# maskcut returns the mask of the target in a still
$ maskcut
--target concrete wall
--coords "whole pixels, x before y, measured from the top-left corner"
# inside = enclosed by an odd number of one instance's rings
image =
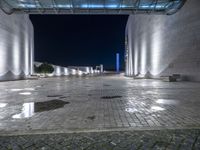
[[[169,75],[177,73],[183,75],[185,79],[189,80],[200,81],[200,10],[199,8],[200,4],[200,0],[187,0],[187,1],[181,10],[176,13],[176,14],[168,16],[162,15],[131,15],[128,20],[126,30],[126,40],[127,44],[126,51],[126,75],[131,76],[145,76],[157,77],[163,75]]]
[[[33,34],[33,27],[28,15],[17,15],[15,14],[11,15],[7,15],[0,10],[0,81],[5,80],[11,80],[24,78],[29,75],[33,73],[33,55],[34,49]]]

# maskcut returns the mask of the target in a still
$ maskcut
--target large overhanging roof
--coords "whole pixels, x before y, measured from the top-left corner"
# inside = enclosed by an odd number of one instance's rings
[[[53,13],[74,14],[122,14],[145,13],[151,13],[172,14],[174,13],[181,8],[185,1],[186,0],[0,0],[0,7],[5,13],[10,14],[14,12],[17,13],[27,13],[31,14],[38,13],[44,14],[43,13],[49,14]]]

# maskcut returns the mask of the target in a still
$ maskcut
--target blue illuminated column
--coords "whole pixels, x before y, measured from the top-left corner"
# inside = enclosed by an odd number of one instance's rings
[[[119,62],[119,53],[116,53],[116,72],[119,73],[120,66],[118,65],[120,65]]]

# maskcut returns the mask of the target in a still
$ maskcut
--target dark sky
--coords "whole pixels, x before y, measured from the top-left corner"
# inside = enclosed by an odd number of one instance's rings
[[[128,16],[114,15],[116,16],[108,15],[31,15],[30,17],[34,26],[35,42],[35,59],[36,61],[52,63],[52,64],[64,66],[78,65],[85,66],[95,66],[101,64],[103,64],[106,69],[115,69],[115,53],[120,53],[121,67],[123,67],[124,63],[124,51],[125,47],[124,45],[125,29],[126,23]]]

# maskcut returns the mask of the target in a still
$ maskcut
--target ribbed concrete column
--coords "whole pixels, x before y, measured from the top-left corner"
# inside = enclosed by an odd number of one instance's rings
[[[144,76],[148,74],[148,76],[157,77],[162,75],[181,74],[185,79],[189,80],[200,81],[200,14],[200,10],[199,8],[200,4],[200,0],[188,0],[180,11],[173,15],[168,16],[158,15],[131,15],[129,18],[126,29],[127,36],[129,42],[133,42],[129,44],[129,54],[132,53],[134,54],[134,58],[128,61],[128,66],[133,62],[134,64],[132,68],[134,75]]]
[[[33,27],[28,15],[8,15],[0,11],[0,64],[0,81],[3,80],[11,80],[24,78],[32,73],[33,57],[33,50],[34,52],[33,43]]]

